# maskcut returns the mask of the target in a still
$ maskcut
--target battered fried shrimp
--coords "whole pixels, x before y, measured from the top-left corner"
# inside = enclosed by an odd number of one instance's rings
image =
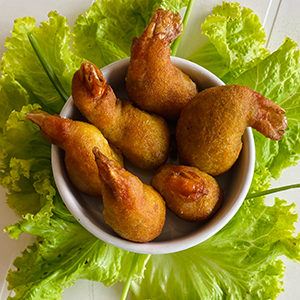
[[[130,101],[117,99],[111,87],[107,85],[102,73],[96,66],[91,63],[83,62],[80,69],[74,75],[72,83],[72,94],[74,102],[77,107],[86,118],[99,129],[108,140],[112,144],[119,148],[125,157],[134,164],[143,169],[154,169],[165,163],[168,157],[170,148],[170,133],[166,122],[162,117],[145,112],[132,105]]]
[[[99,169],[99,175],[100,179],[103,184],[102,188],[104,209],[103,214],[105,220],[110,227],[119,235],[125,239],[136,242],[148,242],[156,238],[161,232],[165,222],[166,209],[164,200],[151,186],[144,184],[135,176],[123,168],[117,167],[115,163],[102,154],[98,148],[94,148],[95,159]]]
[[[45,139],[55,145],[65,150],[65,164],[67,173],[72,184],[81,192],[90,196],[99,197],[102,195],[101,190],[101,185],[98,173],[98,170],[92,150],[95,146],[99,147],[103,153],[116,162],[119,167],[123,166],[123,159],[119,150],[111,148],[107,141],[96,127],[87,123],[79,121],[74,121],[70,119],[64,119],[57,115],[51,115],[40,110],[36,110],[26,114],[26,116],[29,120],[38,125]]]
[[[207,173],[214,176],[220,175],[230,169],[237,159],[242,148],[242,136],[247,126],[254,128],[268,138],[275,140],[280,140],[287,126],[287,120],[284,109],[262,95],[245,86],[237,85],[220,86],[207,89],[201,92],[191,101],[187,105],[183,110],[179,119],[176,130],[176,135],[179,157],[182,164],[194,166]]]
[[[160,168],[151,180],[151,185],[161,194],[170,210],[178,216],[178,217],[188,221],[202,221],[209,218],[218,210],[222,203],[223,199],[223,192],[217,181],[212,177],[194,167],[180,165],[166,164]]]
[[[177,119],[182,109],[190,99],[192,99],[198,92],[196,84],[185,74],[172,64],[170,57],[170,43],[174,41],[182,32],[183,28],[181,18],[179,14],[175,14],[170,10],[165,10],[158,8],[155,12],[150,22],[143,33],[139,38],[134,37],[131,49],[131,57],[128,71],[126,79],[126,87],[130,100],[139,107],[147,111],[159,114],[167,119]]]

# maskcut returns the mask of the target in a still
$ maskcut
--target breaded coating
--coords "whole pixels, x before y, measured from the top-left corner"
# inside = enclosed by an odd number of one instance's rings
[[[169,155],[170,147],[170,133],[166,122],[162,117],[145,112],[132,105],[130,101],[118,99],[110,86],[106,84],[106,81],[101,71],[92,63],[83,62],[80,69],[74,74],[72,84],[72,95],[75,104],[85,118],[99,129],[111,144],[119,148],[123,154],[130,162],[143,169],[153,169],[157,168],[165,163]]]
[[[107,223],[117,234],[125,239],[135,242],[148,242],[159,236],[163,228],[165,222],[166,212],[165,202],[159,194],[151,186],[144,184],[135,176],[123,168],[117,167],[115,163],[102,154],[98,148],[94,148],[95,159],[99,169],[99,174],[100,180],[104,183],[102,188],[104,209],[103,214],[104,218]]]
[[[166,202],[167,207],[180,218],[189,221],[202,221],[207,219],[214,215],[221,205],[223,201],[223,192],[217,181],[211,176],[193,167],[181,165],[167,164],[160,168],[151,180],[151,184],[162,196]]]
[[[126,79],[126,87],[130,100],[139,107],[149,112],[157,113],[167,119],[177,119],[182,109],[190,99],[192,99],[198,92],[196,84],[185,74],[172,64],[170,57],[170,44],[181,34],[183,29],[181,18],[179,13],[175,14],[170,10],[165,10],[158,8],[155,12],[150,22],[143,33],[139,38],[134,37],[131,49],[131,55],[129,67]]]
[[[65,167],[70,180],[75,187],[81,192],[87,195],[95,197],[99,197],[102,195],[101,190],[101,185],[98,173],[98,170],[92,150],[95,146],[99,147],[103,153],[121,167],[123,166],[123,158],[121,153],[118,149],[112,148],[110,146],[99,130],[94,126],[85,122],[62,118],[58,115],[51,115],[40,110],[36,110],[26,114],[26,117],[31,121],[39,126],[42,134],[46,140],[55,145],[56,145],[65,151]]]
[[[180,161],[183,164],[194,166],[207,173],[213,176],[217,176],[225,172],[230,169],[237,159],[242,148],[242,136],[247,127],[252,127],[267,137],[274,140],[280,140],[287,126],[287,120],[284,109],[269,99],[245,86],[237,85],[221,86],[206,89],[201,92],[191,101],[187,105],[183,110],[179,119],[176,130],[176,136]]]

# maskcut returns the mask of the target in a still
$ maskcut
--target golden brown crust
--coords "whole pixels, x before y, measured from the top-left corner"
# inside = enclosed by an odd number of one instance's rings
[[[277,139],[281,138],[287,125],[286,118],[282,109],[275,103],[247,87],[238,85],[222,86],[206,89],[201,92],[183,109],[178,122],[176,130],[176,136],[178,147],[178,151],[181,163],[194,166],[211,175],[217,176],[225,172],[230,169],[237,159],[242,148],[242,136],[247,126],[251,126],[259,131],[267,137]]]
[[[119,167],[123,166],[123,159],[119,150],[113,149],[110,147],[107,141],[96,127],[88,123],[61,118],[57,115],[53,116],[45,112],[38,110],[36,110],[26,114],[27,118],[39,126],[46,140],[59,147],[65,150],[65,164],[68,176],[73,185],[80,191],[90,196],[97,197],[101,197],[101,185],[98,174],[98,170],[92,150],[96,146],[100,148],[103,153],[116,162]]]
[[[106,156],[101,153],[98,148],[94,148],[95,159],[99,169],[99,174],[101,181],[105,183],[102,188],[104,208],[103,214],[106,222],[120,236],[128,240],[136,242],[148,242],[159,236],[164,226],[166,210],[164,200],[152,187],[142,183],[138,178],[123,168],[117,167],[114,162],[109,160]]]
[[[127,100],[121,100],[116,97],[111,87],[107,85],[100,70],[94,65],[90,63],[83,63],[80,69],[74,74],[72,84],[72,92],[74,103],[84,116],[102,132],[109,142],[119,148],[127,159],[139,167],[145,169],[153,169],[157,168],[165,163],[169,155],[170,145],[170,133],[167,124],[163,118],[159,116],[150,114],[135,107]]]
[[[130,100],[134,102],[137,106],[147,111],[159,114],[167,119],[177,119],[182,109],[188,101],[197,94],[197,88],[195,83],[185,74],[173,65],[170,58],[170,42],[174,40],[182,31],[182,24],[179,14],[175,14],[171,11],[165,11],[162,9],[157,9],[143,34],[138,38],[134,38],[131,50],[131,57],[128,71],[126,79],[126,87]]]
[[[188,221],[202,221],[209,218],[218,210],[222,203],[223,199],[223,193],[221,188],[215,179],[206,173],[200,171],[196,168],[187,166],[167,164],[160,168],[152,179],[151,184],[162,196],[170,210],[174,212],[178,217]]]

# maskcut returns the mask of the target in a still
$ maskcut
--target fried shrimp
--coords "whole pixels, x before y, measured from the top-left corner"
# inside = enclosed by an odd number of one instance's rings
[[[119,166],[123,166],[123,158],[121,153],[118,149],[111,147],[98,129],[89,123],[62,118],[58,115],[52,115],[40,110],[36,110],[26,114],[26,117],[31,121],[39,126],[42,134],[46,140],[55,145],[56,145],[65,151],[65,167],[70,180],[75,187],[81,192],[90,196],[99,197],[102,195],[101,190],[101,186],[98,174],[98,170],[92,150],[96,146]]]
[[[72,84],[72,95],[75,104],[85,118],[99,129],[111,144],[119,148],[125,157],[134,164],[143,169],[154,169],[164,164],[169,156],[170,144],[170,133],[166,121],[160,116],[148,113],[132,105],[130,101],[126,100],[121,100],[117,98],[111,86],[107,85],[102,73],[95,65],[91,63],[83,62],[80,69],[74,74]]]
[[[182,109],[198,92],[196,84],[184,73],[172,64],[170,56],[170,44],[181,34],[183,29],[180,15],[175,13],[170,10],[165,10],[158,8],[155,12],[150,22],[143,33],[139,38],[134,38],[131,49],[131,55],[129,67],[126,79],[126,87],[130,100],[139,107],[149,112],[152,112],[160,115],[167,119],[177,119]]]
[[[100,180],[103,184],[102,188],[104,209],[103,214],[105,220],[110,227],[119,235],[125,239],[136,242],[148,242],[156,238],[161,232],[164,225],[166,212],[165,203],[161,196],[151,186],[144,184],[135,176],[123,168],[117,167],[115,163],[102,154],[99,149],[95,147],[93,151],[97,165],[99,169],[99,174]]]
[[[252,127],[267,137],[274,140],[280,140],[287,126],[287,120],[284,109],[269,99],[245,86],[237,85],[221,86],[206,89],[201,92],[183,109],[178,122],[176,130],[176,135],[179,157],[182,164],[194,166],[207,173],[214,176],[220,175],[230,169],[237,159],[242,148],[242,137],[247,127]]]

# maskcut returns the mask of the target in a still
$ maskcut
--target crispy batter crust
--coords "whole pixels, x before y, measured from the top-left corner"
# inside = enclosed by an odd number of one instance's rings
[[[285,115],[285,111],[279,106],[269,99],[245,86],[235,85],[231,86],[222,86],[206,89],[201,92],[183,109],[178,122],[176,130],[176,136],[178,147],[178,151],[181,163],[198,167],[202,171],[214,176],[218,176],[230,169],[237,159],[242,148],[242,136],[247,126],[252,127],[271,139],[280,140],[287,126],[287,119]]]
[[[115,163],[102,154],[98,148],[94,148],[94,154],[99,170],[100,181],[104,183],[102,188],[103,194],[103,203],[105,208],[103,214],[106,222],[116,233],[125,239],[136,242],[148,242],[156,238],[162,231],[165,221],[166,209],[164,200],[151,186],[144,184],[135,176],[123,168],[117,167]]]
[[[197,86],[187,75],[173,65],[170,58],[170,43],[182,33],[182,22],[179,14],[175,14],[171,11],[158,8],[155,12],[150,22],[141,36],[133,39],[130,62],[126,80],[126,84],[127,92],[131,101],[144,110],[158,114],[167,119],[178,119],[180,112],[187,102],[197,94]]]
[[[116,162],[119,167],[123,166],[123,160],[122,155],[118,149],[112,149],[99,130],[93,125],[83,122],[62,118],[57,115],[51,115],[45,112],[38,110],[36,110],[26,114],[26,117],[40,127],[42,133],[46,140],[59,147],[65,150],[65,164],[68,175],[73,185],[80,191],[90,196],[99,197],[102,195],[101,190],[101,185],[98,174],[98,170],[92,150],[96,146],[100,148],[103,153]]]
[[[72,84],[72,94],[75,105],[86,118],[99,129],[108,140],[112,144],[119,148],[125,157],[134,164],[143,169],[153,169],[157,168],[165,163],[169,155],[170,145],[170,133],[166,122],[162,117],[145,112],[132,105],[129,100],[122,100],[118,99],[109,85],[107,85],[102,73],[96,66],[91,63],[83,62],[80,69],[74,74]]]
[[[221,188],[215,179],[206,173],[200,171],[194,167],[179,165],[166,164],[160,168],[152,179],[151,184],[162,196],[166,202],[166,204],[178,217],[188,221],[202,221],[209,218],[218,210],[222,203],[223,199],[223,193]]]

